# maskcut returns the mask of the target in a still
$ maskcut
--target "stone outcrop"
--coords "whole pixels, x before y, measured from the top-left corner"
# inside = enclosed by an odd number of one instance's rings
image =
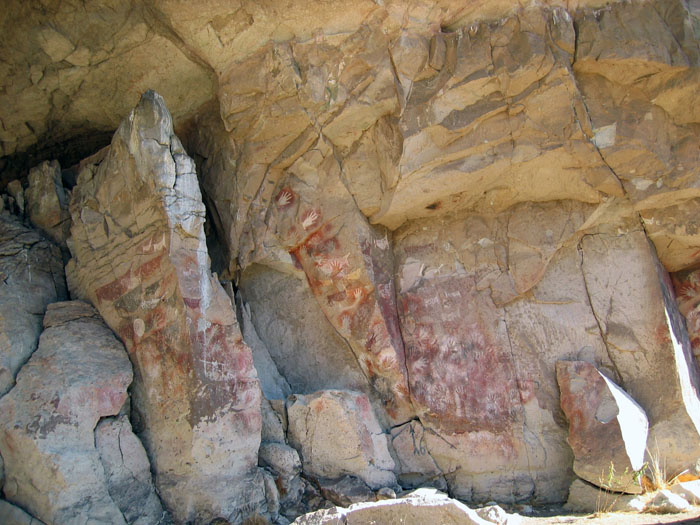
[[[657,259],[654,248],[640,230],[624,235],[590,235],[582,240],[582,268],[593,311],[599,324],[602,337],[619,374],[618,384],[644,409],[649,420],[649,448],[663,457],[667,471],[678,473],[694,465],[700,454],[700,409],[700,375],[693,357],[684,320],[677,307],[670,278]]]
[[[394,462],[388,450],[387,439],[378,422],[366,395],[347,391],[324,391],[305,396],[291,396],[288,408],[289,427],[288,434],[290,444],[300,452],[304,473],[310,476],[330,478],[352,475],[361,479],[373,489],[395,485]]]
[[[397,459],[398,481],[404,488],[416,488],[422,486],[432,486],[441,490],[447,490],[446,481],[427,448],[426,431],[419,421],[415,420],[405,424],[391,429],[391,445]]]
[[[65,279],[63,275],[61,255],[57,247],[26,226],[18,218],[5,214],[0,217],[0,397],[14,385],[14,379],[21,366],[28,360],[37,345],[42,328],[42,318],[48,304],[65,299],[67,294]]]
[[[172,120],[160,95],[148,91],[117,131],[106,157],[99,166],[87,166],[81,173],[71,201],[73,258],[68,267],[68,277],[72,292],[88,298],[125,343],[134,367],[133,404],[138,423],[137,428],[149,453],[159,493],[174,519],[181,522],[221,517],[238,521],[264,504],[263,479],[257,468],[257,452],[260,440],[260,389],[249,349],[242,340],[231,301],[210,271],[203,228],[204,211],[193,163],[173,133]]]
[[[569,422],[569,434],[568,441],[574,452],[574,471],[579,477],[602,488],[618,492],[641,493],[642,489],[638,479],[644,466],[648,429],[648,421],[644,412],[631,397],[589,363],[581,361],[559,361],[556,365],[557,379],[561,393],[561,407]]]
[[[5,463],[6,475],[4,494],[8,500],[21,506],[46,523],[76,523],[107,522],[117,524],[127,524],[118,506],[110,495],[99,453],[95,447],[94,429],[101,417],[117,415],[127,399],[127,389],[132,379],[131,366],[123,346],[113,335],[90,305],[80,302],[62,302],[50,305],[44,320],[44,329],[37,349],[18,375],[16,386],[0,400],[0,451]]]

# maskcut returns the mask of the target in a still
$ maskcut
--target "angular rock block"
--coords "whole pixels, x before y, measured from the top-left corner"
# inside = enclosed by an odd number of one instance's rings
[[[14,217],[6,214],[0,216],[0,314],[0,397],[14,385],[14,378],[20,368],[29,358],[37,345],[42,327],[41,320],[48,304],[66,298],[67,293],[60,251],[36,231],[29,228]]]
[[[373,489],[397,484],[393,471],[395,464],[388,450],[387,437],[382,431],[366,395],[354,392],[328,390],[305,396],[291,396],[288,410],[289,426],[288,433],[289,441],[300,453],[304,473],[310,476],[330,478],[338,478],[344,475],[357,476]]]
[[[70,234],[71,221],[68,206],[68,197],[62,183],[60,164],[56,161],[46,161],[31,169],[28,176],[29,182],[29,187],[26,192],[27,208],[27,214],[31,222],[46,233],[51,239],[59,245],[64,246]]]
[[[605,489],[634,494],[642,493],[642,489],[634,474],[644,467],[648,430],[648,421],[642,408],[619,387],[601,373],[591,363],[580,361],[559,361],[556,365],[557,378],[561,392],[561,407],[569,422],[569,434],[568,441],[574,452],[574,472],[583,479]]]
[[[95,447],[94,429],[101,417],[117,415],[127,398],[127,389],[132,379],[132,371],[125,349],[89,304],[73,301],[51,304],[44,319],[44,329],[37,349],[18,374],[16,386],[0,401],[0,453],[5,461],[6,477],[4,492],[8,500],[21,506],[46,523],[77,523],[104,522],[118,524],[126,523],[118,506],[110,496],[100,455]]]
[[[347,508],[337,507],[308,514],[295,520],[293,524],[302,525],[362,525],[370,523],[378,523],[390,525],[411,524],[472,525],[488,525],[492,523],[480,517],[476,512],[460,502],[436,491],[421,489],[401,499],[384,500],[376,502],[352,504]]]
[[[344,476],[336,480],[329,480],[321,477],[317,481],[321,493],[324,498],[339,506],[346,507],[356,503],[373,501],[377,500],[374,492],[361,480],[355,477],[349,476]],[[385,487],[386,490],[392,490]]]
[[[621,235],[605,234],[584,236],[581,243],[582,253],[582,268],[593,310],[600,327],[600,331],[620,379],[619,384],[646,412],[650,424],[648,448],[657,455],[669,474],[674,475],[694,466],[700,458],[700,372],[693,356],[684,320],[677,307],[670,278],[657,259],[654,247],[640,230]]]
[[[133,406],[137,429],[150,456],[160,496],[176,521],[205,521],[220,517],[236,521],[264,506],[263,478],[256,465],[261,428],[260,389],[249,348],[243,343],[231,301],[210,271],[203,225],[205,213],[192,159],[188,157],[173,130],[172,119],[161,96],[149,90],[117,130],[105,159],[97,166],[88,166],[81,172],[71,200],[73,258],[66,269],[73,294],[89,298],[125,344],[134,367]]]
[[[95,430],[95,443],[104,469],[107,486],[111,498],[118,506],[129,525],[147,525],[167,523],[167,516],[155,491],[152,479],[149,462],[143,445],[133,433],[130,422],[126,416],[120,416],[116,418],[106,418],[100,421]]]
[[[643,511],[647,504],[644,496],[608,492],[579,479],[575,479],[570,486],[568,499],[564,507],[567,511],[582,513],[609,512],[639,512]]]
[[[397,459],[398,475],[399,482],[403,488],[416,488],[422,486],[432,486],[441,490],[446,490],[447,486],[442,473],[429,453],[424,428],[419,421],[412,421],[404,425],[392,428],[391,433],[391,443]]]

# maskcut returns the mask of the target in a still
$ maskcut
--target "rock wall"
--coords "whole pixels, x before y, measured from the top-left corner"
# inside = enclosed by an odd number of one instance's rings
[[[220,518],[236,524],[256,515],[283,522],[325,504],[380,498],[404,489],[431,485],[469,502],[562,503],[576,474],[589,480],[611,460],[635,470],[645,447],[662,459],[670,474],[695,469],[700,456],[700,375],[698,363],[699,170],[700,114],[693,103],[700,82],[700,21],[695,3],[682,1],[562,2],[412,2],[362,0],[351,3],[297,2],[283,10],[276,2],[185,4],[165,1],[128,6],[94,3],[81,15],[69,4],[47,2],[43,11],[16,1],[9,3],[0,27],[22,45],[0,47],[5,81],[0,112],[0,183],[7,184],[0,221],[0,396],[0,404],[28,397],[19,380],[33,370],[46,305],[68,298],[60,266],[63,252],[70,295],[90,302],[124,345],[133,367],[130,412],[124,391],[79,439],[94,439],[87,452],[115,522],[207,523]],[[11,446],[0,444],[5,497],[47,523],[83,513],[80,497],[59,508],[29,490]],[[617,394],[647,414],[649,435],[631,457],[617,449],[628,437],[626,424],[600,430],[596,414],[608,421]],[[579,392],[576,380],[560,377],[570,361],[597,381],[598,390]],[[60,163],[44,162],[22,177],[31,160],[44,160],[57,143],[67,149]],[[36,440],[34,423],[22,420],[14,426]],[[95,154],[101,136],[117,127],[110,145]],[[66,416],[59,407],[41,409],[49,420]],[[42,342],[54,327],[47,315]]]

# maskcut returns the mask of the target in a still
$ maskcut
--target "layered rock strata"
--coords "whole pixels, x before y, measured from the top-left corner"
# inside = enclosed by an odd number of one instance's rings
[[[157,486],[164,502],[178,522],[199,521],[221,517],[236,521],[264,505],[263,479],[256,466],[261,427],[260,389],[249,349],[242,340],[231,301],[210,271],[203,226],[204,210],[193,163],[172,131],[172,119],[161,96],[148,91],[117,131],[107,155],[99,166],[88,166],[81,172],[71,200],[73,258],[68,265],[68,279],[73,293],[89,298],[127,347],[136,374],[132,391],[137,428],[151,459]]]

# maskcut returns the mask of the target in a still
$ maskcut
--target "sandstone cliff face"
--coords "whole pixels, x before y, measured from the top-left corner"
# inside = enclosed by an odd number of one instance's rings
[[[612,3],[555,1],[512,8],[508,2],[411,2],[295,3],[284,10],[275,2],[185,4],[168,0],[131,6],[94,4],[81,14],[68,3],[46,4],[44,11],[11,1],[2,25],[21,46],[3,46],[5,97],[17,111],[2,118],[2,182],[18,176],[27,161],[56,143],[69,145],[65,158],[99,140],[99,132],[118,128],[108,148],[61,173],[56,163],[42,165],[8,188],[1,223],[17,230],[22,214],[71,252],[66,271],[71,295],[90,301],[123,342],[133,365],[131,421],[149,456],[159,497],[177,523],[204,522],[220,517],[235,523],[256,512],[274,519],[316,509],[333,487],[410,488],[433,485],[467,501],[563,502],[575,474],[588,478],[611,461],[609,442],[627,438],[626,426],[603,428],[571,419],[594,411],[606,383],[631,397],[648,417],[649,437],[637,444],[635,457],[616,452],[622,470],[644,464],[638,453],[649,445],[674,474],[700,461],[700,375],[697,364],[700,243],[696,219],[700,208],[700,115],[693,101],[700,84],[700,22],[695,4],[679,0]],[[130,477],[108,450],[100,451],[113,502],[130,507],[127,484],[158,509],[145,471]],[[22,335],[21,357],[7,357],[6,389],[36,346],[37,319]],[[32,296],[29,318],[61,297],[60,275]],[[564,378],[565,362],[577,361],[599,389],[580,393]],[[96,432],[105,444],[130,425],[125,414],[109,413]],[[36,252],[11,232],[2,261]],[[580,432],[591,445],[582,453]],[[121,509],[124,520],[140,518]]]

